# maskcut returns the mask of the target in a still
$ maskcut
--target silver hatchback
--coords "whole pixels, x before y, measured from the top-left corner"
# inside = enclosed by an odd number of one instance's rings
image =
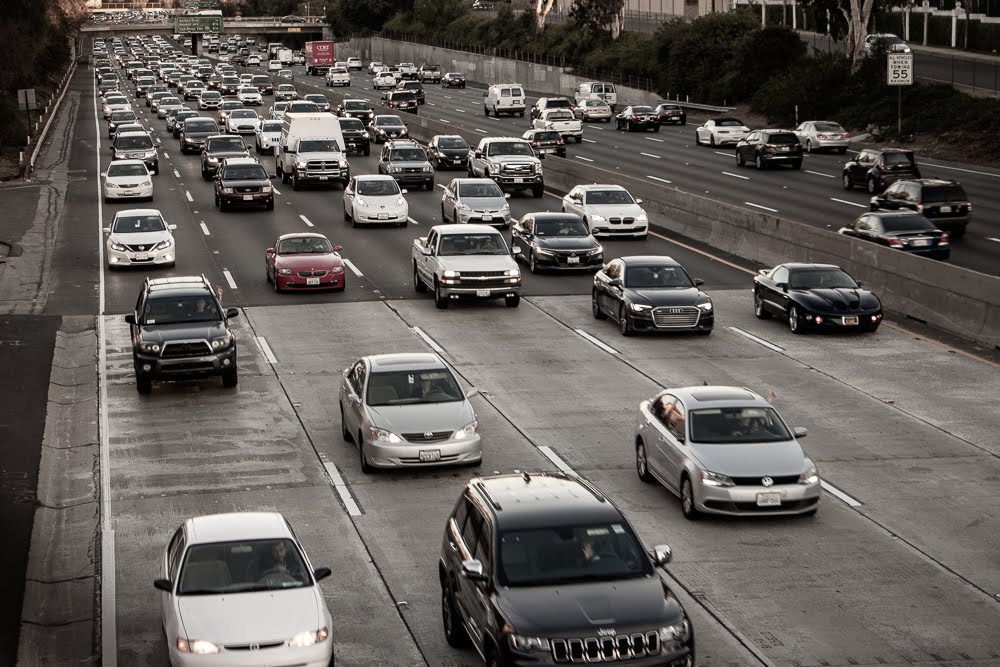
[[[683,515],[692,521],[704,513],[759,516],[770,515],[815,514],[820,500],[821,483],[815,465],[796,440],[806,436],[805,428],[789,429],[768,401],[746,388],[719,386],[694,386],[666,390],[640,403],[635,434],[636,467],[638,475],[643,482],[658,481],[680,497]]]
[[[367,474],[378,468],[394,468],[468,464],[477,465],[482,461],[482,447],[475,413],[468,399],[475,391],[464,393],[451,370],[438,355],[430,353],[402,353],[365,356],[351,364],[342,374],[339,397],[343,438],[358,445],[362,471]]]

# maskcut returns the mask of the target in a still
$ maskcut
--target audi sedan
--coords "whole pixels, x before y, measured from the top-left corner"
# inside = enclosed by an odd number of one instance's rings
[[[664,390],[639,404],[634,440],[637,474],[644,483],[658,482],[677,495],[685,518],[694,521],[706,513],[746,516],[815,515],[820,501],[821,484],[815,463],[804,452],[798,441],[808,433],[804,428],[789,428],[767,400],[747,388],[721,386],[691,386]]]
[[[603,247],[595,239],[581,217],[571,213],[553,212],[528,213],[512,226],[511,246],[515,259],[520,259],[527,262],[532,273],[537,273],[542,270],[599,270],[604,264]]]
[[[346,286],[344,263],[339,253],[343,246],[332,244],[323,234],[300,232],[281,235],[265,253],[265,260],[267,279],[273,286],[275,292],[331,289],[336,290],[344,290]]]
[[[719,118],[708,120],[696,129],[695,143],[699,146],[703,145],[716,146],[728,144],[737,144],[749,134],[750,130],[741,120],[734,118]]]
[[[342,372],[339,399],[342,434],[345,441],[353,441],[358,447],[362,472],[369,474],[380,468],[396,468],[450,465],[479,465],[482,460],[482,446],[476,414],[467,398],[474,392],[464,393],[450,368],[438,355],[430,353],[399,353],[367,356],[357,360]]]
[[[714,325],[714,307],[711,298],[699,288],[704,282],[700,279],[692,279],[678,262],[667,256],[629,256],[614,259],[594,275],[592,293],[592,313],[595,319],[602,320],[610,316],[616,320],[623,336],[630,336],[637,332],[696,332],[702,335],[710,335]]]

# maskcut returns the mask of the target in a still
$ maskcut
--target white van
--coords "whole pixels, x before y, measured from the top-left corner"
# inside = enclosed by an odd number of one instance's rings
[[[579,85],[575,98],[578,104],[586,99],[600,99],[605,101],[611,108],[613,112],[617,104],[617,93],[615,84],[607,82],[586,82]]]
[[[491,84],[484,96],[484,112],[488,117],[491,112],[498,117],[502,114],[512,115],[516,113],[519,117],[523,117],[526,109],[526,101],[523,87],[517,83],[508,83],[504,84]]]

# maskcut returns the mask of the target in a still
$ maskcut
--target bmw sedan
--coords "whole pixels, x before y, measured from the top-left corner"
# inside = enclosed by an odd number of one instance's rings
[[[345,441],[354,441],[359,450],[362,472],[369,474],[380,468],[395,468],[469,464],[478,466],[482,459],[482,445],[476,415],[468,399],[472,391],[465,395],[451,370],[438,355],[430,353],[398,353],[367,356],[359,359],[343,371],[339,399],[342,434]]]
[[[511,246],[515,259],[526,261],[532,274],[544,270],[599,270],[604,264],[603,247],[595,239],[587,226],[579,216],[571,213],[553,212],[527,213],[512,226]]]
[[[658,482],[677,495],[685,518],[695,520],[705,513],[751,516],[815,514],[820,502],[821,482],[815,465],[797,441],[808,434],[805,428],[790,429],[767,400],[747,388],[720,386],[694,386],[664,390],[639,404],[634,440],[637,474],[643,482]]]
[[[346,287],[345,268],[339,252],[343,246],[332,244],[323,234],[302,232],[285,234],[279,237],[265,253],[265,262],[268,281],[273,285],[275,292],[330,289],[343,291]]]
[[[694,331],[703,335],[711,334],[714,324],[714,307],[711,298],[698,287],[704,283],[701,279],[692,279],[678,262],[667,256],[628,256],[614,259],[595,275],[592,293],[592,314],[598,321],[610,317],[616,319],[623,337],[639,332]]]
[[[871,332],[876,331],[882,320],[882,306],[877,296],[861,288],[861,284],[836,265],[788,263],[769,269],[761,269],[754,278],[753,299],[755,316],[761,319],[770,319],[773,315],[787,320],[791,332],[798,334],[811,329],[856,330]]]

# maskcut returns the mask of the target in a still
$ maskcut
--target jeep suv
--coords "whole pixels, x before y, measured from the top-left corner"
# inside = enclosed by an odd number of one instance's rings
[[[233,207],[263,206],[268,210],[273,210],[274,206],[273,188],[270,182],[270,177],[263,166],[254,158],[245,156],[223,158],[214,175],[215,204],[223,213]]]
[[[921,176],[912,151],[900,148],[885,148],[883,149],[865,149],[844,165],[842,176],[843,189],[849,190],[856,186],[864,186],[870,194],[874,195],[882,192],[896,180],[920,178]]]
[[[956,180],[928,179],[917,179],[897,180],[880,195],[872,196],[869,210],[912,210],[922,214],[938,228],[948,232],[952,238],[961,238],[964,234],[971,217],[972,205],[963,187]]]
[[[145,279],[133,313],[125,316],[125,320],[130,326],[137,391],[141,394],[151,393],[153,380],[169,380],[221,375],[225,387],[236,387],[238,382],[236,338],[229,326],[228,320],[239,315],[237,308],[224,309],[209,281],[203,276]]]
[[[345,117],[339,119],[341,130],[345,144],[345,150],[366,156],[370,155],[370,139],[364,123],[358,118]]]
[[[539,665],[622,661],[638,667],[687,667],[695,663],[694,631],[683,607],[655,571],[671,560],[671,550],[664,544],[645,550],[625,516],[604,494],[583,479],[560,473],[524,473],[472,478],[447,519],[438,566],[442,597],[442,617],[446,641],[455,648],[471,642],[488,665]]]
[[[378,167],[380,174],[392,175],[401,186],[412,185],[423,185],[428,190],[432,190],[434,186],[434,171],[423,148],[413,140],[395,140],[387,143],[383,148],[380,155]]]
[[[418,81],[402,81],[397,84],[396,90],[404,91],[409,91],[414,92],[418,105],[422,105],[425,104],[425,93],[422,82]]]
[[[748,162],[754,165],[760,170],[772,165],[789,164],[795,169],[801,169],[803,158],[803,148],[796,134],[790,131],[765,129],[753,131],[737,143],[735,157],[737,166],[744,167]]]

